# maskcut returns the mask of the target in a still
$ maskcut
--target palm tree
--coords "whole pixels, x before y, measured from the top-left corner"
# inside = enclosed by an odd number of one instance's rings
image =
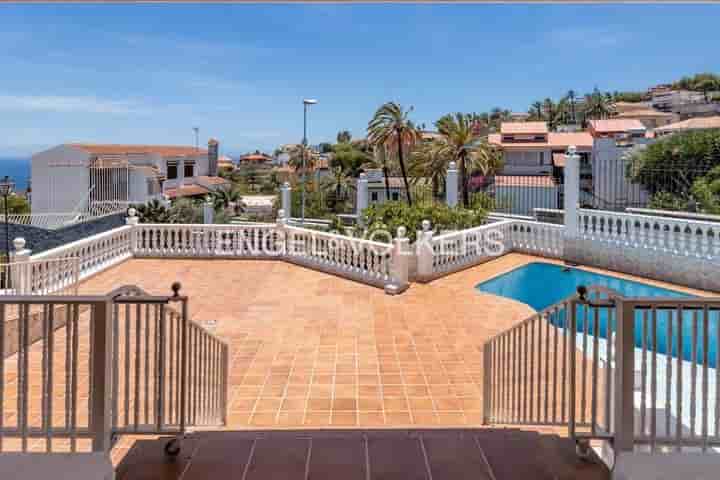
[[[412,205],[412,200],[404,158],[405,150],[410,150],[415,144],[421,140],[421,132],[408,117],[413,110],[413,106],[406,110],[400,105],[394,102],[388,102],[378,109],[368,125],[368,139],[372,144],[389,146],[395,144],[397,148],[398,159],[405,188],[408,205]]]
[[[339,205],[341,201],[343,201],[347,198],[348,192],[354,189],[354,185],[353,180],[346,170],[339,166],[331,168],[330,175],[324,178],[321,184],[321,188],[326,192],[332,192],[335,197],[335,206]]]
[[[415,149],[411,155],[410,162],[410,170],[415,178],[427,178],[431,180],[433,196],[437,198],[440,192],[440,186],[445,184],[446,178],[446,173],[450,159],[445,148],[444,142],[434,141],[422,144],[419,148]]]
[[[531,106],[528,112],[530,115],[529,120],[538,121],[544,120],[544,107],[542,102],[536,101]]]
[[[212,192],[211,197],[215,210],[225,210],[232,204],[238,206],[241,196],[237,189],[231,188],[222,188]]]
[[[169,209],[157,199],[154,199],[144,204],[135,206],[139,218],[141,223],[170,223],[170,217],[171,215]]]
[[[352,139],[352,137],[351,133],[347,130],[341,130],[337,135],[336,140],[337,138],[337,143],[350,143]]]
[[[588,119],[605,119],[609,117],[614,110],[614,104],[610,95],[602,94],[596,87],[591,94],[585,95],[585,117]]]
[[[469,189],[469,174],[476,170],[480,170],[483,175],[490,175],[499,169],[502,163],[500,153],[487,142],[487,135],[485,131],[477,131],[473,116],[469,114],[458,113],[445,115],[436,122],[436,127],[443,136],[439,141],[437,154],[457,161],[460,174],[460,179],[462,191],[463,204],[466,208],[470,206]]]
[[[573,123],[577,123],[576,110],[576,95],[575,91],[571,89],[567,93],[566,97],[569,103],[570,112],[572,120]]]

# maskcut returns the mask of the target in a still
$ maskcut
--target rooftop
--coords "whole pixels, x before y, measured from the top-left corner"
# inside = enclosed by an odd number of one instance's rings
[[[505,149],[549,148],[558,149],[566,149],[569,145],[574,145],[579,149],[584,150],[588,150],[592,149],[593,143],[593,137],[587,132],[549,132],[547,135],[547,141],[527,142],[503,142],[501,134],[490,134],[487,142],[498,145]]]
[[[590,120],[589,122],[590,130],[599,133],[617,133],[642,130],[640,131],[645,131],[646,127],[637,119],[602,119],[600,120]]]
[[[655,129],[656,132],[661,133],[666,133],[678,131],[689,130],[714,129],[720,129],[720,116],[714,116],[710,117],[700,117],[669,124]]]
[[[83,150],[94,155],[115,155],[132,154],[136,155],[143,154],[155,154],[163,156],[184,156],[207,155],[208,151],[205,149],[198,149],[194,147],[188,146],[158,145],[136,145],[114,144],[71,143],[70,146]]]
[[[501,134],[544,134],[548,133],[548,127],[546,122],[539,122],[505,122],[501,123]]]

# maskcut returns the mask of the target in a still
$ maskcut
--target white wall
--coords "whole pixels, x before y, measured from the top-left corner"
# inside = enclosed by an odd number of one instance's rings
[[[504,150],[504,164],[502,173],[505,175],[533,175],[548,174],[552,173],[552,154],[550,149],[542,150],[530,150],[526,151],[510,150]],[[540,154],[544,155],[542,164],[540,164]]]
[[[89,186],[89,171],[87,167],[89,155],[81,149],[65,145],[60,145],[51,149],[33,155],[31,161],[31,175],[32,187],[31,210],[32,214],[55,213],[69,213],[87,206],[81,202],[87,202]]]
[[[649,199],[649,194],[639,185],[628,181],[625,170],[627,162],[620,160],[630,152],[632,147],[618,147],[615,140],[611,138],[599,138],[594,141],[592,161],[593,191],[597,208],[610,208],[629,199],[636,201],[645,202]],[[643,138],[639,143],[645,143]]]

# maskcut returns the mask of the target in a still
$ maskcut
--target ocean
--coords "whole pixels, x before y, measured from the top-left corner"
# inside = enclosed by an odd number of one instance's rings
[[[24,190],[27,188],[30,177],[30,158],[0,158],[0,179],[7,175],[15,182],[15,190]]]

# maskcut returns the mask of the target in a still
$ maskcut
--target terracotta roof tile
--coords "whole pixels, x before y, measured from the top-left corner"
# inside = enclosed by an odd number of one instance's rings
[[[621,119],[628,118],[646,117],[651,118],[666,118],[673,117],[673,114],[664,112],[657,110],[649,108],[643,109],[629,110],[617,114],[615,118]]]
[[[655,131],[660,133],[667,132],[672,132],[686,130],[711,129],[716,129],[720,128],[720,116],[714,116],[710,117],[702,117],[694,118],[670,124],[656,128]]]
[[[496,187],[554,187],[557,185],[551,176],[531,176],[509,175],[497,175],[495,178],[494,183]]]
[[[501,125],[501,134],[541,134],[548,133],[547,122],[503,122]]]
[[[163,192],[170,198],[174,198],[190,196],[207,195],[210,191],[206,188],[198,185],[184,185],[178,188],[167,189]]]
[[[587,132],[549,132],[547,142],[507,142],[503,143],[500,134],[490,134],[487,141],[492,144],[498,145],[505,149],[535,149],[540,148],[565,149],[569,146],[574,145],[581,150],[588,150],[592,149],[593,143],[593,137]]]
[[[221,177],[215,176],[198,176],[197,179],[208,184],[215,185],[227,184],[231,183],[231,182]]]
[[[645,126],[637,119],[606,119],[602,120],[589,120],[590,130],[599,133],[611,133],[626,132],[636,130],[646,130]]]
[[[81,149],[93,155],[151,154],[158,154],[162,156],[186,156],[207,155],[209,151],[202,149],[196,149],[195,147],[185,146],[155,145],[133,145],[111,144],[99,144],[71,143],[70,146]]]

